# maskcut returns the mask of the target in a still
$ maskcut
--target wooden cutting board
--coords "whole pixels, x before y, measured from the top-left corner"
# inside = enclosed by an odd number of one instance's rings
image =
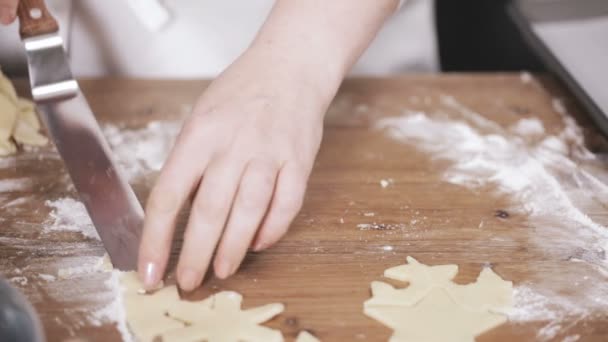
[[[379,117],[400,115],[405,109],[432,113],[438,109],[441,96],[450,95],[468,108],[505,127],[524,117],[538,117],[550,134],[563,128],[563,120],[552,105],[552,98],[561,97],[583,127],[589,149],[599,153],[608,151],[605,140],[596,133],[565,92],[547,76],[532,79],[516,74],[468,75],[464,74],[349,80],[344,83],[327,116],[324,138],[302,211],[283,240],[265,253],[249,253],[240,272],[225,282],[211,278],[201,289],[187,298],[202,298],[221,289],[234,290],[244,294],[244,308],[278,301],[286,304],[286,311],[266,325],[281,330],[289,341],[302,329],[309,330],[324,341],[386,341],[392,331],[362,314],[362,303],[370,297],[369,285],[372,280],[382,280],[383,269],[404,263],[407,255],[431,265],[455,263],[461,267],[457,282],[472,282],[484,265],[491,265],[498,274],[518,286],[533,285],[572,289],[564,297],[584,296],[585,287],[577,287],[584,277],[596,282],[608,281],[587,262],[572,262],[589,252],[605,257],[601,251],[590,251],[550,236],[544,225],[530,222],[509,196],[499,194],[489,186],[473,190],[444,181],[445,164],[413,146],[395,141],[372,127]],[[61,265],[76,265],[104,253],[100,243],[69,232],[43,233],[41,227],[50,219],[45,200],[74,195],[61,162],[50,147],[0,160],[0,183],[7,185],[0,190],[0,271],[33,302],[43,322],[49,342],[81,337],[93,341],[119,340],[120,336],[114,324],[101,322],[96,327],[86,315],[111,301],[104,286],[105,274],[94,274],[50,281],[42,279],[39,274],[56,275]],[[83,89],[101,123],[111,123],[126,128],[139,128],[154,120],[180,120],[209,82],[203,81],[159,81],[115,79],[83,80]],[[510,322],[480,337],[478,341],[555,340],[608,341],[608,307],[603,311],[563,318],[555,322]],[[596,209],[583,195],[578,206],[590,208],[586,213],[599,224],[608,224],[606,208]],[[142,202],[150,191],[150,179],[133,184]],[[395,180],[387,188],[379,186],[382,179]],[[18,87],[22,95],[27,93],[24,81]],[[546,245],[538,244],[534,238],[546,238]],[[15,178],[22,186],[8,186]],[[376,229],[365,229],[367,224],[376,224]]]

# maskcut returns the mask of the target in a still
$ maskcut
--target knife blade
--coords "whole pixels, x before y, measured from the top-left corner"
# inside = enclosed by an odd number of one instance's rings
[[[32,96],[37,106],[41,119],[65,164],[71,179],[88,213],[115,268],[122,270],[135,270],[137,265],[137,254],[143,219],[143,210],[131,187],[121,173],[112,157],[111,150],[102,133],[96,119],[71,72],[61,37],[58,33],[58,24],[47,9],[43,0],[20,0],[18,10],[21,37],[25,48],[28,65]]]

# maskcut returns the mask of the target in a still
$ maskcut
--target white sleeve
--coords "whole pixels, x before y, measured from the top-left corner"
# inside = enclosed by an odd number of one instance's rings
[[[149,31],[154,32],[158,31],[164,27],[170,20],[170,13],[159,0],[128,0],[127,3],[134,13],[139,22],[146,27]]]
[[[396,10],[397,11],[402,7],[407,0],[400,0],[398,6]]]

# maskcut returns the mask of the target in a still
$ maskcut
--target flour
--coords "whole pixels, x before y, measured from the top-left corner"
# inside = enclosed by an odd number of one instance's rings
[[[531,83],[533,81],[533,77],[529,72],[525,72],[525,71],[520,73],[520,81],[525,84]]]
[[[130,342],[134,340],[128,328],[127,324],[125,307],[123,302],[122,287],[120,281],[121,272],[117,270],[113,270],[107,273],[110,275],[104,283],[108,290],[108,294],[111,299],[107,305],[89,315],[89,321],[94,325],[99,326],[107,322],[112,322],[116,323],[116,327],[121,335],[123,342]]]
[[[387,179],[381,179],[379,183],[382,188],[386,188],[394,183],[394,180],[391,178]]]
[[[408,227],[404,224],[392,224],[378,223],[375,222],[371,223],[363,223],[357,224],[357,228],[362,231],[369,230],[390,230],[405,229]]]
[[[49,215],[49,219],[43,228],[48,232],[55,231],[66,231],[79,232],[85,237],[93,239],[100,240],[99,236],[88,214],[84,205],[80,202],[72,198],[66,197],[53,200],[49,200],[45,202],[46,206],[52,208],[52,210]]]
[[[26,286],[28,283],[28,279],[24,276],[18,276],[8,279],[12,282],[18,284],[22,286]]]
[[[100,326],[109,323],[114,323],[122,337],[122,341],[129,342],[133,340],[127,326],[126,319],[126,314],[122,300],[121,292],[120,277],[121,272],[117,270],[112,270],[107,256],[95,256],[91,257],[87,256],[83,256],[69,259],[64,263],[60,264],[57,273],[57,277],[39,274],[39,277],[48,279],[53,282],[68,281],[77,281],[77,278],[88,277],[93,277],[102,279],[103,283],[103,287],[94,292],[85,292],[86,300],[90,302],[86,307],[81,306],[76,309],[71,318],[72,324],[69,328],[76,329],[86,326]],[[69,293],[61,291],[47,293],[55,300],[65,302],[70,302]]]
[[[383,119],[377,122],[377,127],[386,130],[391,137],[416,146],[432,153],[435,158],[453,162],[444,173],[444,179],[448,182],[474,188],[495,185],[500,192],[509,194],[518,199],[530,216],[560,216],[578,225],[595,231],[598,235],[597,247],[608,249],[608,229],[596,223],[574,205],[570,197],[575,192],[580,191],[581,180],[601,186],[584,188],[605,198],[608,193],[608,187],[596,177],[579,167],[576,161],[571,159],[571,154],[582,159],[592,159],[593,155],[586,150],[581,139],[580,129],[573,120],[565,120],[565,128],[559,135],[548,137],[539,142],[532,143],[524,139],[531,135],[538,135],[542,127],[540,122],[528,119],[515,125],[511,133],[477,115],[474,111],[464,109],[452,99],[445,101],[465,116],[458,120],[431,117],[425,113],[406,111],[403,116]],[[485,130],[491,133],[481,133]]]
[[[182,123],[175,121],[155,121],[140,129],[121,129],[114,125],[106,125],[103,130],[106,137],[112,149],[116,156],[119,165],[124,172],[129,181],[133,182],[151,172],[160,170],[161,169],[180,130]]]
[[[28,178],[16,178],[12,179],[0,179],[0,193],[13,192],[20,192],[30,190],[33,185],[32,179]]]
[[[52,282],[56,280],[56,277],[53,275],[49,274],[39,273],[38,276],[41,279],[47,282]]]
[[[564,297],[560,297],[553,294],[543,294],[526,285],[522,285],[514,288],[513,299],[514,297],[514,306],[509,311],[505,312],[508,316],[510,321],[517,322],[537,322],[550,321],[552,322],[564,320],[567,315],[577,316],[584,314],[586,310],[582,308],[576,303]]]
[[[564,342],[574,342],[579,340],[580,339],[580,335],[576,334],[574,335],[567,336],[561,341]]]
[[[449,162],[442,175],[445,181],[472,189],[485,188],[512,199],[512,211],[525,215],[534,229],[528,236],[528,241],[547,257],[557,260],[561,257],[554,246],[580,254],[568,260],[583,263],[598,271],[591,280],[581,281],[571,285],[560,285],[553,279],[544,279],[548,274],[539,277],[534,284],[516,287],[514,309],[507,314],[512,322],[540,321],[545,324],[536,337],[539,341],[548,341],[572,327],[572,322],[608,310],[608,290],[606,286],[608,267],[605,256],[608,249],[608,229],[587,215],[579,205],[593,205],[600,213],[608,202],[608,175],[603,164],[585,147],[582,131],[559,99],[553,99],[552,106],[562,119],[563,129],[554,135],[546,135],[544,126],[536,118],[522,118],[507,129],[473,111],[449,96],[442,96],[441,100],[442,108],[433,114],[406,110],[401,116],[380,119],[376,123],[377,128],[385,131],[388,136],[426,152],[436,159]],[[572,289],[566,286],[577,286],[575,294],[569,297],[562,293]]]
[[[74,295],[67,292],[59,285],[75,281],[79,278],[88,277],[102,278],[107,275],[103,288],[95,290],[83,289],[83,298],[79,298],[79,308],[64,310],[63,314],[69,317],[69,327],[56,316],[56,323],[62,325],[75,337],[79,329],[86,326],[98,326],[108,323],[115,323],[123,341],[133,341],[127,326],[119,279],[119,271],[108,272],[103,258],[98,256],[79,256],[74,258],[63,258],[56,264],[51,267],[54,274],[44,273],[37,273],[36,278],[44,282],[48,296],[59,302],[69,303]],[[118,163],[131,183],[136,182],[161,168],[178,133],[181,123],[175,122],[153,122],[143,128],[135,130],[123,130],[111,125],[105,127],[104,132],[117,158]],[[86,239],[100,240],[84,205],[74,198],[64,197],[45,202],[50,211],[48,219],[43,223],[43,231],[47,233],[62,232],[72,232],[79,233]],[[21,191],[31,186],[31,182],[20,179],[0,182],[0,192]],[[20,284],[27,284],[27,277],[16,277],[13,281]]]
[[[538,119],[534,118],[525,118],[520,120],[514,125],[510,129],[513,133],[518,135],[522,137],[533,137],[543,135],[545,132],[543,124]]]

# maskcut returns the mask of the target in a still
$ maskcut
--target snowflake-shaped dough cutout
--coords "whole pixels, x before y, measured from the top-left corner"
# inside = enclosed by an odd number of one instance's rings
[[[284,308],[283,304],[270,304],[246,310],[241,310],[242,296],[235,292],[225,291],[216,294],[201,302],[193,302],[183,301],[175,302],[168,310],[168,316],[184,322],[188,325],[184,328],[171,330],[161,335],[164,341],[207,341],[211,342],[220,341],[238,341],[267,342],[283,341],[282,332],[258,325],[283,312]]]
[[[425,342],[442,342],[446,341],[461,342],[473,342],[476,336],[505,322],[507,318],[495,313],[472,311],[462,307],[453,301],[444,289],[435,288],[414,306],[378,306],[365,308],[365,314],[381,322],[394,330],[394,334],[389,341],[394,342],[404,342],[408,341]]]
[[[484,268],[474,283],[462,285],[451,282],[458,272],[458,265],[428,266],[420,263],[412,257],[407,257],[408,264],[387,269],[384,273],[385,277],[409,283],[407,287],[398,289],[386,283],[377,281],[371,283],[373,297],[364,303],[364,313],[395,330],[391,341],[472,341],[479,334],[505,322],[506,316],[499,314],[512,306],[512,283],[501,278],[489,268]]]
[[[123,273],[121,280],[123,285],[123,299],[127,314],[127,321],[131,330],[139,341],[151,341],[158,337],[165,341],[190,341],[223,342],[244,341],[259,342],[263,341],[274,342],[284,341],[281,332],[259,325],[281,313],[284,309],[283,304],[270,304],[246,310],[241,310],[242,296],[236,292],[226,291],[215,294],[202,301],[195,302],[180,300],[176,286],[167,286],[151,294],[141,294],[142,287],[135,272]]]

